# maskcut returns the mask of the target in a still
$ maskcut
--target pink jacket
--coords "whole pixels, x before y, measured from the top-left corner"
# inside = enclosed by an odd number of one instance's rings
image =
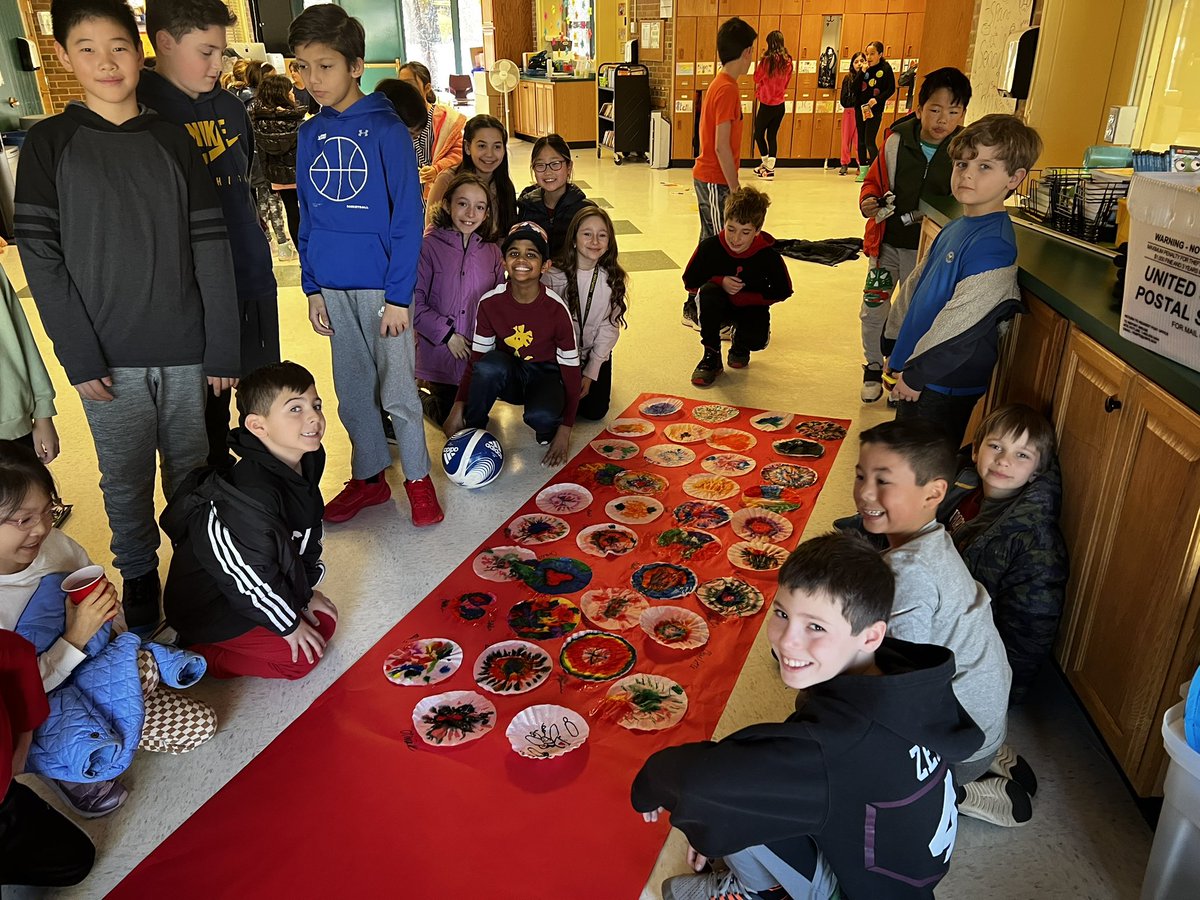
[[[416,332],[416,377],[443,384],[459,384],[467,362],[451,355],[446,343],[455,332],[464,336],[469,344],[474,334],[477,309],[481,296],[505,281],[499,246],[492,242],[485,242],[476,234],[471,235],[464,249],[461,233],[451,229],[431,228],[426,232],[419,258],[416,283],[411,307],[413,326]]]
[[[793,76],[792,59],[789,54],[785,59],[786,65],[777,73],[769,76],[765,57],[759,61],[755,68],[754,77],[757,99],[760,104],[775,106],[784,102],[786,90]]]

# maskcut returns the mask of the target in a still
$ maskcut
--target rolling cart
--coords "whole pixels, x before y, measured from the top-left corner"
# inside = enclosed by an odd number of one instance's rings
[[[597,158],[601,158],[603,147],[611,151],[616,165],[620,165],[628,156],[638,156],[648,162],[650,145],[650,90],[648,69],[643,64],[623,63],[601,63],[596,77],[598,118],[597,141]]]

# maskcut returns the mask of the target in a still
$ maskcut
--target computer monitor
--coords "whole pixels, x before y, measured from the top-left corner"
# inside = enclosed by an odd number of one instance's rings
[[[251,43],[242,42],[229,44],[230,48],[237,52],[240,57],[247,60],[267,61],[267,52],[264,44],[256,42]]]

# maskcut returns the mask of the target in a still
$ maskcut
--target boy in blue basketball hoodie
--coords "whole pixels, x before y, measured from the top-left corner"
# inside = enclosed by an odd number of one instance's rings
[[[260,221],[249,178],[254,149],[253,131],[243,103],[219,85],[227,28],[237,19],[220,0],[148,0],[146,14],[148,35],[155,50],[155,68],[142,70],[137,90],[138,101],[158,113],[161,119],[183,127],[194,140],[206,164],[222,206],[234,266],[241,337],[241,374],[246,374],[280,360],[277,292],[269,242]],[[228,449],[231,390],[220,394],[206,393],[205,422],[208,439],[208,464],[227,471],[235,462]]]
[[[334,4],[307,7],[290,25],[288,42],[310,95],[322,106],[321,112],[300,127],[297,150],[297,188],[301,214],[298,238],[303,288],[309,300],[309,320],[317,333],[331,338],[334,379],[341,419],[352,442],[352,478],[325,509],[326,522],[347,522],[364,507],[388,502],[392,494],[384,475],[392,460],[381,422],[380,406],[392,417],[414,525],[432,525],[444,518],[431,481],[421,405],[415,382],[415,349],[409,315],[424,224],[421,190],[411,136],[389,100],[382,94],[363,95],[358,83],[364,69],[365,33],[361,23]]]

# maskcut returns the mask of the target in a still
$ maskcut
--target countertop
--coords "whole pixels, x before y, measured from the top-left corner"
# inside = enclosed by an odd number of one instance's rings
[[[522,70],[519,77],[523,80],[552,83],[590,82],[595,81],[595,74],[591,73],[584,75],[568,75],[558,74],[551,76],[541,73],[533,73]]]
[[[1119,334],[1120,312],[1114,309],[1112,292],[1117,272],[1109,258],[1064,242],[1046,234],[1026,228],[1015,222],[1018,251],[1019,283],[1090,337],[1112,352],[1140,373],[1195,411],[1200,412],[1200,374],[1125,339]],[[932,204],[923,200],[920,210],[941,226],[961,214],[961,207],[953,199]]]

